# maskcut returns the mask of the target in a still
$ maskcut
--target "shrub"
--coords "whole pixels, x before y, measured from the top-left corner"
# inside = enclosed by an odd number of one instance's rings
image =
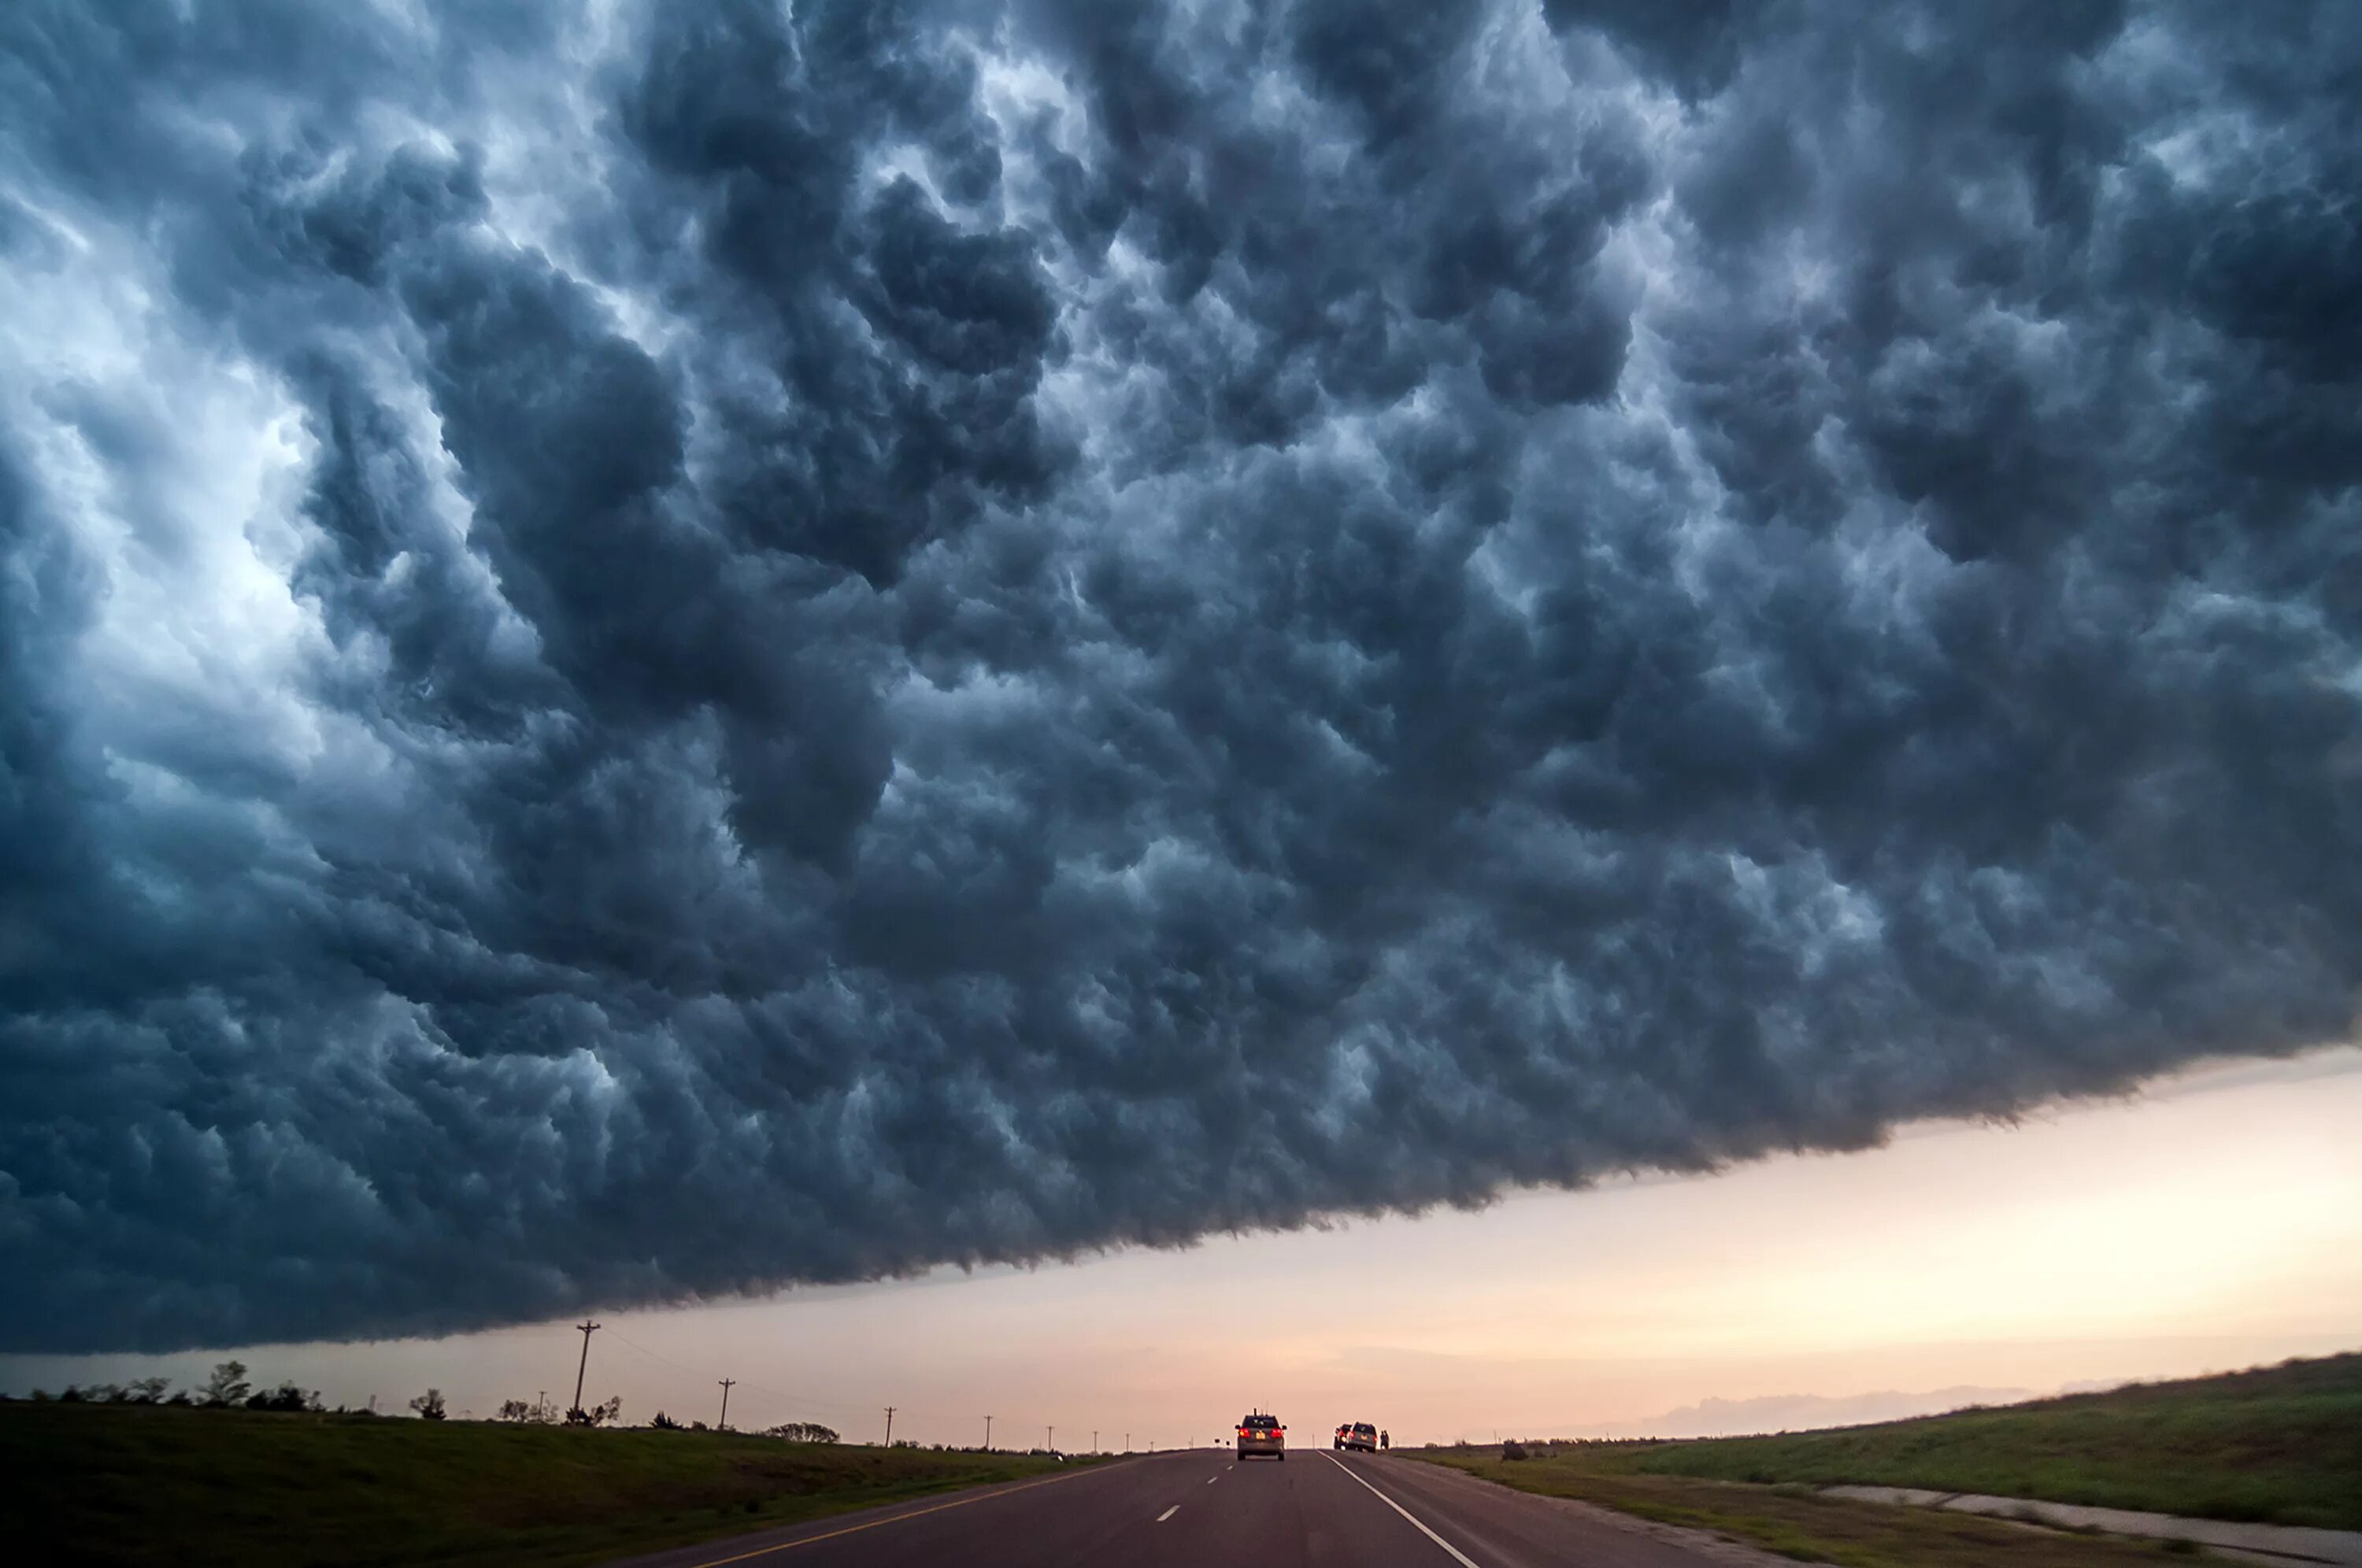
[[[257,1410],[292,1412],[316,1411],[323,1408],[315,1391],[306,1391],[289,1382],[284,1382],[274,1391],[254,1393],[244,1401],[246,1408]]]

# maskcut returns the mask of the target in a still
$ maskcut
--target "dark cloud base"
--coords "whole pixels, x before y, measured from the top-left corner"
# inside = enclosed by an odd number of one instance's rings
[[[2362,38],[2353,6],[1485,4],[1211,6],[662,5],[601,25],[568,8],[200,4],[189,10],[34,0],[0,8],[0,264],[28,310],[0,348],[0,1347],[61,1352],[443,1331],[565,1312],[1481,1201],[1508,1187],[1873,1143],[1896,1121],[2119,1088],[2209,1053],[2279,1053],[2345,1035],[2362,968]],[[258,511],[204,500],[269,452],[267,411],[294,490]]]

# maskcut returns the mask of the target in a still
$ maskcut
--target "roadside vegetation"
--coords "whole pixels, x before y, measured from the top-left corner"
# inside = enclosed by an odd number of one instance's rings
[[[40,1563],[373,1565],[517,1563],[556,1568],[808,1519],[956,1487],[1055,1473],[1083,1463],[1037,1455],[844,1445],[747,1434],[638,1429],[584,1430],[557,1423],[392,1419],[359,1413],[95,1403],[87,1399],[0,1402],[0,1467],[17,1497],[11,1549]]]
[[[1885,1485],[2129,1508],[2198,1518],[2353,1529],[2362,1522],[2362,1354],[2348,1354],[2232,1374],[1863,1427],[1749,1438],[1648,1441],[1546,1441],[1529,1439],[1510,1446],[1528,1457],[1505,1460],[1506,1448],[1435,1448],[1412,1454],[1534,1493],[1581,1499],[1665,1522],[1715,1529],[1802,1559],[1878,1568],[1890,1564],[2002,1562],[2023,1565],[2149,1561],[2174,1549],[2039,1531],[1964,1515],[1824,1497],[1816,1488],[1836,1484]]]

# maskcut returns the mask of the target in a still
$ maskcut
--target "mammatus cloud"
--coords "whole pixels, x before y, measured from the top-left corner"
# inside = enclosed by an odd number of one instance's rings
[[[0,1346],[54,1352],[436,1331],[613,1305],[1193,1237],[1878,1139],[1898,1118],[2007,1110],[2132,1083],[2207,1052],[2281,1052],[2345,1034],[2362,968],[2362,254],[2361,13],[2350,6],[1579,4],[881,5],[29,4],[0,11]]]

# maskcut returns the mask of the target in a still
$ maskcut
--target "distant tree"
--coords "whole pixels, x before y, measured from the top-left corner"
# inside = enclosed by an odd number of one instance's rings
[[[1502,1458],[1506,1461],[1522,1461],[1529,1458],[1529,1452],[1526,1447],[1517,1440],[1512,1439],[1504,1443]]]
[[[682,1424],[670,1419],[666,1412],[659,1410],[653,1418],[651,1423],[652,1429],[661,1430],[686,1430]]]
[[[619,1395],[587,1410],[578,1408],[569,1410],[567,1415],[567,1424],[591,1427],[620,1420],[622,1405]]]
[[[171,1381],[169,1377],[152,1375],[136,1380],[127,1386],[127,1397],[135,1403],[154,1405],[165,1402],[164,1395]]]
[[[422,1419],[433,1421],[441,1421],[447,1418],[447,1409],[444,1398],[437,1388],[430,1387],[424,1395],[412,1398],[408,1407]]]
[[[696,1431],[704,1431],[710,1430],[707,1423],[701,1420],[692,1420],[690,1430]]]
[[[533,1407],[524,1400],[512,1398],[503,1400],[499,1408],[496,1419],[505,1422],[524,1422],[529,1420],[533,1413]]]
[[[805,1422],[788,1422],[768,1429],[765,1434],[794,1442],[833,1443],[840,1441],[840,1435],[835,1430],[818,1423]]]
[[[247,1368],[243,1363],[232,1360],[216,1364],[201,1390],[204,1403],[215,1407],[225,1407],[242,1404],[248,1396],[251,1387],[246,1379]]]
[[[59,1402],[83,1402],[84,1395],[78,1386],[70,1384],[58,1396]]]

